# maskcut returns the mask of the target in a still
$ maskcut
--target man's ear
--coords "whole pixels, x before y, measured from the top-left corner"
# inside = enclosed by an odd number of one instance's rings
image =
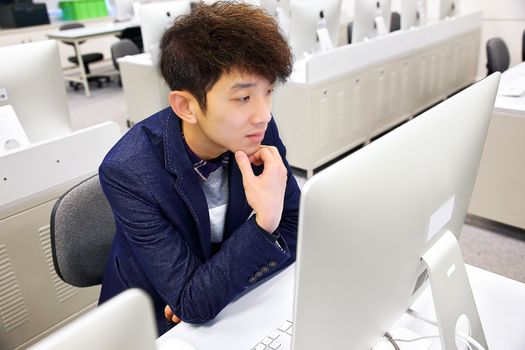
[[[197,119],[195,113],[195,106],[194,108],[196,102],[194,97],[189,92],[185,91],[176,90],[169,93],[168,97],[168,101],[172,109],[179,118],[188,123],[193,124],[197,122]]]

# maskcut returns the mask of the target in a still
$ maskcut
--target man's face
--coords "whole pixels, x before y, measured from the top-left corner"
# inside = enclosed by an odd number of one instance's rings
[[[271,116],[273,84],[261,78],[251,75],[245,75],[233,71],[229,73],[224,73],[207,94],[207,110],[204,114],[199,107],[194,107],[197,123],[195,129],[193,144],[197,149],[192,150],[203,159],[214,158],[228,150],[233,152],[242,150],[249,156],[259,149]]]

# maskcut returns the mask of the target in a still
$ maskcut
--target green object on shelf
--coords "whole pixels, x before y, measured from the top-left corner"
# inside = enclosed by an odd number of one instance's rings
[[[60,1],[59,6],[62,10],[62,20],[74,20],[101,17],[107,16],[108,14],[107,8],[104,0],[68,0],[64,1]]]

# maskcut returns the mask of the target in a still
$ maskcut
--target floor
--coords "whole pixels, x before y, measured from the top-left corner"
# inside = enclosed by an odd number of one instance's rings
[[[460,246],[466,263],[470,264],[525,283],[525,231],[497,224],[478,218],[468,216],[460,236]],[[76,130],[108,120],[113,120],[119,124],[124,133],[127,129],[126,123],[127,111],[122,89],[114,80],[103,88],[93,87],[91,91],[92,95],[89,99],[85,97],[82,90],[76,92],[68,88],[68,99],[73,128]],[[303,184],[306,179],[298,177],[299,183]]]

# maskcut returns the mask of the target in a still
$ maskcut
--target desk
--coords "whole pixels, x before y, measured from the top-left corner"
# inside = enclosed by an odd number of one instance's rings
[[[495,102],[494,111],[486,140],[485,147],[469,209],[469,213],[502,223],[525,229],[525,96],[511,97],[498,95]],[[521,63],[508,70],[501,75],[500,88],[507,86],[516,78],[525,76],[525,63]]]
[[[129,27],[134,27],[139,25],[139,23],[135,21],[127,21],[125,22],[111,23],[98,26],[51,32],[45,35],[49,38],[73,44],[76,52],[80,70],[80,78],[76,77],[71,77],[65,76],[65,79],[71,81],[79,82],[83,84],[85,93],[87,97],[91,96],[88,81],[88,77],[84,69],[84,65],[81,57],[82,55],[80,47],[80,42],[85,40],[103,36],[116,35],[120,33],[125,29]]]
[[[168,96],[171,91],[162,77],[157,64],[154,64],[150,53],[144,53],[136,55],[123,57],[118,59],[121,75],[123,91],[128,113],[128,125],[132,125],[161,110],[168,106]]]
[[[199,350],[214,350],[249,350],[266,335],[281,325],[282,321],[292,314],[294,279],[294,269],[293,265],[265,283],[231,303],[220,313],[214,321],[204,325],[181,324],[157,339],[157,345],[160,350],[170,350],[162,344],[172,338],[181,338],[194,345]],[[467,271],[486,337],[490,349],[521,350],[525,348],[525,334],[520,326],[525,324],[525,284],[467,265]],[[404,327],[423,335],[436,334],[436,329],[410,317],[405,314],[393,328]],[[426,290],[413,307],[424,316],[433,317],[433,306],[430,291]],[[401,349],[408,349],[403,343]]]

